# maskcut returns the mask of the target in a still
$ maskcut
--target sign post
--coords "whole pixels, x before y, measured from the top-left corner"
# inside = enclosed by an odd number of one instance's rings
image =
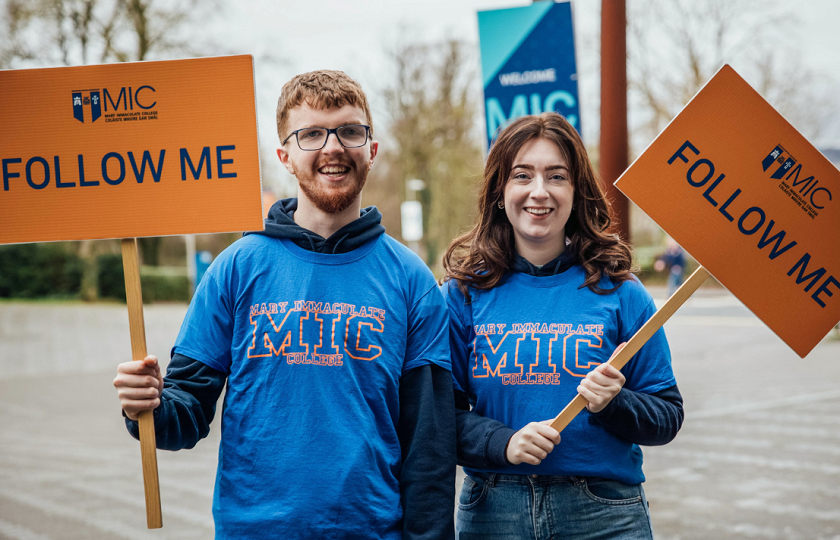
[[[92,239],[121,238],[133,360],[141,360],[147,356],[136,237],[257,230],[263,227],[254,87],[253,59],[249,56],[227,57],[43,69],[0,71],[0,84],[5,94],[0,103],[0,115],[7,129],[0,130],[0,161],[3,178],[0,193],[0,244]],[[139,418],[148,528],[162,527],[153,417],[149,411]]]
[[[709,273],[702,266],[697,269],[669,299],[637,332],[618,353],[613,356],[608,363],[619,370],[634,356],[646,342],[709,277]],[[555,418],[550,425],[560,433],[587,404],[587,400],[578,394]]]
[[[142,361],[147,355],[144,319],[142,305],[142,297],[137,242],[135,238],[121,239],[121,248],[123,261],[132,355],[134,361]],[[141,451],[141,459],[147,515],[147,528],[162,528],[162,519],[156,451],[156,442],[153,411],[143,411],[138,417]]]
[[[614,184],[630,198],[702,265],[695,273],[610,362],[620,368],[710,274],[719,281],[803,359],[840,319],[840,172],[762,98],[729,66],[725,64]],[[551,424],[562,430],[585,405],[576,398]]]
[[[480,52],[486,115],[486,148],[490,146],[499,127],[518,117],[545,112],[559,112],[579,131],[581,131],[571,2],[545,1],[524,7],[478,12]]]

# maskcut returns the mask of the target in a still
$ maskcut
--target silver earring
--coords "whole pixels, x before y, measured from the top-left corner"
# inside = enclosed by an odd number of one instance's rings
[[[497,204],[498,208],[500,209],[504,209],[505,207],[504,203],[503,201],[499,201]]]

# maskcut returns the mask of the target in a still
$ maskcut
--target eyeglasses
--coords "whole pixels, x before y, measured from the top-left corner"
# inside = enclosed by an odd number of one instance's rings
[[[339,143],[346,148],[357,148],[365,145],[369,136],[370,126],[366,125],[346,125],[331,129],[319,127],[302,128],[294,131],[283,141],[281,145],[285,145],[288,140],[293,136],[295,136],[300,149],[306,151],[315,151],[324,148],[327,142],[329,135],[334,133]]]

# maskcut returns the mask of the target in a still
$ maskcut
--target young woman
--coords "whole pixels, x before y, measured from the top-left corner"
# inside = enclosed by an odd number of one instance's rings
[[[660,329],[620,371],[605,363],[619,346],[628,340],[656,310],[651,297],[631,273],[630,248],[610,231],[610,211],[577,131],[559,114],[549,113],[517,119],[501,132],[487,159],[475,228],[453,241],[445,255],[444,291],[450,311],[450,336],[457,411],[458,459],[467,474],[460,496],[456,527],[459,538],[503,538],[626,539],[653,538],[643,489],[642,453],[638,445],[663,445],[674,438],[683,420],[682,400],[676,385],[664,332]],[[561,435],[548,424],[578,392],[589,402]]]

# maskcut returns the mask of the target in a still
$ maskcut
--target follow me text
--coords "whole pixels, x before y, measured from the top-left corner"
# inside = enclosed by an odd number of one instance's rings
[[[687,139],[670,158],[668,164],[674,166],[678,160],[689,165],[686,171],[686,179],[693,188],[703,188],[702,197],[718,211],[721,218],[737,224],[738,231],[743,235],[751,236],[761,231],[757,244],[759,250],[769,247],[768,258],[772,261],[787,253],[792,265],[786,275],[794,278],[797,286],[805,283],[804,292],[811,293],[811,298],[822,308],[826,307],[826,302],[840,286],[840,282],[832,275],[828,274],[824,267],[809,271],[809,265],[813,268],[818,263],[812,263],[812,255],[807,251],[796,259],[795,248],[797,241],[793,240],[785,244],[786,231],[759,206],[751,206],[738,199],[743,190],[724,184],[725,174],[721,174],[710,183],[715,174],[715,167],[711,160],[705,158],[695,159],[701,152]]]
[[[40,190],[52,185],[56,188],[91,187],[100,185],[99,178],[92,176],[86,168],[84,156],[80,153],[77,157],[78,173],[71,178],[62,178],[61,161],[59,156],[54,156],[50,163],[47,158],[36,156],[29,158],[24,167],[22,158],[2,158],[3,191],[15,189],[15,179],[26,178],[26,184],[19,187]],[[126,179],[128,162],[137,183],[144,183],[147,168],[154,183],[160,182],[163,171],[166,149],[160,149],[156,165],[149,150],[144,150],[141,157],[128,150],[124,155],[118,152],[108,152],[98,161],[102,180],[107,184],[113,186],[119,185]],[[233,160],[228,153],[235,150],[235,145],[215,146],[215,152],[211,153],[211,146],[204,146],[199,153],[197,166],[186,148],[180,148],[180,177],[182,181],[187,180],[187,170],[195,180],[200,178],[203,170],[207,179],[213,179],[214,169],[217,178],[237,178],[237,173],[231,170]],[[213,167],[213,157],[215,157],[215,167]]]

